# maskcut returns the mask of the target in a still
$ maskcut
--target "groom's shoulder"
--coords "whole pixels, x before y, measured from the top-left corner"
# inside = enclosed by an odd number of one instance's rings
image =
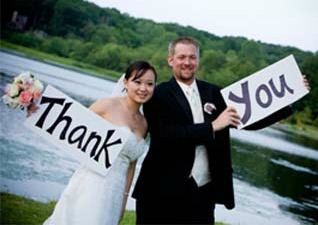
[[[157,94],[160,93],[166,93],[167,90],[171,90],[171,83],[170,81],[166,81],[161,83],[156,86],[155,91]]]
[[[197,83],[201,86],[205,88],[213,89],[219,91],[223,88],[215,84],[202,80],[197,80]]]

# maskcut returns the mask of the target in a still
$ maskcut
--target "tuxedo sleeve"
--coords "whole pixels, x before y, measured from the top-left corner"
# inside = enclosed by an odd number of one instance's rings
[[[281,109],[267,117],[263,119],[245,127],[244,129],[247,130],[257,130],[262,129],[271,125],[281,120],[286,118],[292,114],[292,108],[289,106],[288,106]]]
[[[170,142],[177,141],[177,142],[181,141],[184,143],[189,143],[197,145],[205,144],[209,142],[213,141],[213,131],[212,126],[210,123],[206,123],[187,125],[183,125],[167,124],[161,123],[163,124],[158,124],[156,131],[160,138],[166,140]]]
[[[206,122],[206,123],[193,124],[191,123],[179,123],[175,121],[181,118],[173,118],[165,108],[164,104],[155,97],[153,97],[148,103],[144,105],[144,113],[146,118],[148,122],[148,129],[151,134],[152,138],[158,138],[162,141],[173,142],[180,142],[199,145],[200,144],[204,144],[208,142],[213,141],[213,129],[211,123]]]

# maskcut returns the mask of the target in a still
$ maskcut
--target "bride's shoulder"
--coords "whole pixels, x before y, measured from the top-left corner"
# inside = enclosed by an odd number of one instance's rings
[[[115,98],[102,98],[104,99],[100,99],[94,102],[90,107],[91,110],[98,113],[104,112],[105,110],[109,109],[115,105],[117,101]]]

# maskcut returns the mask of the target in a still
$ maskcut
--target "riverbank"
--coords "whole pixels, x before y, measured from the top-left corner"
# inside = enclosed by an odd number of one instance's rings
[[[1,207],[0,214],[0,224],[28,225],[35,225],[42,224],[43,222],[52,212],[56,203],[57,202],[53,202],[45,203],[39,202],[19,196],[7,193],[1,192],[0,195],[0,203]],[[124,217],[120,224],[121,225],[128,225],[135,224],[135,211],[125,211]],[[216,225],[224,225],[226,224],[217,222]]]
[[[88,64],[71,59],[58,56],[39,51],[26,47],[14,44],[1,40],[0,41],[0,50],[28,58],[47,63],[60,67],[79,72],[113,81],[115,81],[122,75],[119,72],[98,67]],[[316,127],[305,125],[301,128],[297,127],[296,125],[284,123],[278,123],[272,126],[275,129],[294,134],[299,135],[318,141],[318,130]]]
[[[28,58],[60,67],[78,72],[106,79],[113,81],[115,81],[122,75],[119,72],[105,69],[71,59],[58,56],[39,51],[26,47],[14,44],[0,40],[0,49],[5,52]]]
[[[303,125],[302,129],[293,124],[281,123],[277,123],[273,125],[272,124],[272,128],[288,133],[302,136],[313,140],[317,142],[318,142],[318,129],[315,127],[307,125]]]

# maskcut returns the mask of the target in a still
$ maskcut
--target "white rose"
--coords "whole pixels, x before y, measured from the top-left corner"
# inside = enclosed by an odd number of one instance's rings
[[[12,98],[7,95],[4,95],[2,98],[4,103],[7,105],[8,105],[13,108],[17,108],[19,105],[19,99],[17,98]]]
[[[13,107],[16,108],[20,106],[19,98],[13,98],[9,105],[11,106],[9,107]]]
[[[8,87],[8,95],[12,97],[14,97],[18,95],[19,93],[19,88],[17,84],[9,84]]]
[[[35,80],[31,89],[33,91],[37,91],[42,92],[43,88],[43,84],[38,80]]]
[[[20,83],[24,84],[31,81],[32,82],[33,82],[32,79],[31,73],[29,72],[26,72],[22,73],[14,79],[14,83]]]

